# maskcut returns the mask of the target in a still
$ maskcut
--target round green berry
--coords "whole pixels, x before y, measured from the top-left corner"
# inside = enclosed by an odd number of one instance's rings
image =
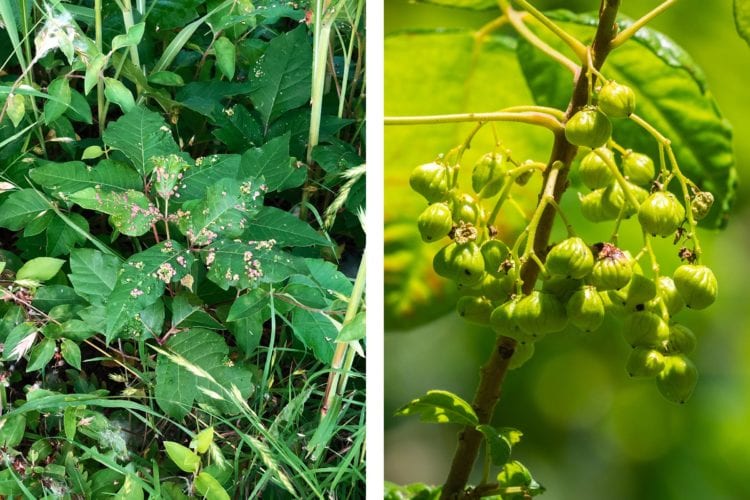
[[[715,276],[711,269],[703,265],[684,264],[677,268],[673,275],[673,280],[677,290],[687,306],[693,309],[703,309],[708,307],[715,301],[718,291],[718,284]]]
[[[631,310],[652,300],[656,296],[657,291],[655,282],[649,278],[638,272],[634,272],[630,282],[623,288],[613,294],[619,298],[625,308]]]
[[[490,319],[490,325],[494,331],[500,335],[512,338],[516,340],[520,343],[530,343],[534,340],[528,335],[522,331],[516,322],[514,315],[516,307],[519,301],[517,300],[510,300],[502,304],[493,310]]]
[[[425,209],[419,217],[417,223],[423,241],[428,242],[432,242],[440,239],[448,235],[453,226],[451,209],[444,203],[433,203]]]
[[[490,317],[493,310],[492,302],[482,297],[463,296],[457,301],[457,310],[459,315],[468,322],[475,324],[485,326],[490,324]]]
[[[631,377],[646,378],[656,377],[663,369],[665,365],[665,360],[663,354],[657,350],[647,347],[639,346],[632,350],[627,360],[626,369],[628,373]]]
[[[590,247],[579,237],[570,237],[554,246],[548,254],[545,265],[550,274],[581,279],[590,273],[594,264],[594,259]]]
[[[494,196],[501,190],[507,174],[507,169],[503,155],[499,153],[487,153],[480,158],[474,166],[472,172],[472,187],[475,193],[484,198],[488,198]]]
[[[638,213],[638,219],[641,226],[645,232],[653,235],[666,236],[671,236],[682,223],[685,217],[685,210],[682,205],[672,193],[659,191],[650,195],[640,206]]]
[[[669,328],[666,322],[659,316],[650,312],[644,311],[630,313],[625,319],[622,332],[625,339],[632,347],[641,346],[660,348],[664,346],[669,337]]]
[[[614,153],[608,148],[603,147],[591,151],[584,156],[580,163],[578,171],[580,178],[584,185],[590,189],[596,189],[605,187],[611,183],[614,177],[610,168],[607,164],[597,153],[597,150],[614,162]]]
[[[561,276],[551,276],[551,277],[542,281],[542,291],[553,295],[564,304],[568,301],[572,294],[582,286],[583,282],[581,279],[572,278]]]
[[[432,203],[440,201],[445,201],[451,187],[452,181],[452,174],[451,169],[441,163],[434,162],[417,166],[412,172],[410,176],[409,182],[412,189],[426,198],[428,202]]]
[[[460,194],[455,193],[452,198],[452,210],[453,220],[456,224],[465,223],[469,223],[478,226],[484,217],[484,212],[481,205],[478,200],[469,194],[465,193]]]
[[[604,198],[605,188],[601,188],[593,191],[585,195],[578,194],[581,207],[581,213],[586,219],[592,222],[601,222],[615,220],[619,214],[619,209],[615,207],[610,203],[605,203]]]
[[[655,168],[653,160],[647,155],[635,152],[629,151],[623,156],[622,163],[623,173],[629,181],[637,185],[644,186],[648,185],[653,181],[655,174]]]
[[[481,247],[481,251],[484,259],[486,272],[496,277],[501,277],[506,275],[506,267],[509,261],[510,250],[506,244],[499,240],[492,239],[484,242]]]
[[[600,90],[598,96],[598,105],[603,113],[612,118],[625,118],[631,115],[635,109],[635,93],[631,88],[625,85],[619,84],[613,81],[609,81]]]
[[[602,203],[606,206],[609,213],[615,212],[619,215],[622,211],[624,218],[628,218],[638,212],[638,205],[634,205],[626,195],[622,186],[618,182],[613,182],[605,189],[602,198]],[[632,183],[626,181],[626,185],[628,190],[638,204],[642,203],[649,195],[648,191]]]
[[[605,312],[604,304],[600,295],[593,286],[585,286],[573,293],[566,305],[566,311],[568,319],[574,326],[586,332],[590,332],[599,328],[604,320]]]
[[[661,276],[656,279],[657,297],[663,302],[667,309],[668,315],[673,316],[675,315],[686,305],[684,300],[678,291],[672,278],[665,276]]]
[[[533,291],[532,293],[522,298],[518,303],[513,313],[514,318],[521,330],[535,338],[539,338],[549,333],[560,331],[565,327],[567,320],[565,309],[559,300],[551,294],[538,291]]]
[[[573,145],[586,147],[594,149],[605,145],[611,136],[612,126],[606,115],[594,107],[585,107],[573,115],[568,121],[565,126],[565,135],[567,140]]]
[[[693,331],[684,325],[677,324],[670,325],[669,337],[667,345],[667,350],[671,353],[677,353],[690,354],[695,350],[697,343],[696,337]]]
[[[633,273],[632,259],[624,252],[612,244],[604,243],[599,251],[590,276],[591,282],[598,290],[617,290],[628,284],[632,277]]]
[[[697,383],[698,377],[698,372],[696,367],[692,361],[684,355],[679,354],[665,357],[665,366],[656,378],[657,387],[663,396],[670,401],[681,404],[685,403],[691,396]]]

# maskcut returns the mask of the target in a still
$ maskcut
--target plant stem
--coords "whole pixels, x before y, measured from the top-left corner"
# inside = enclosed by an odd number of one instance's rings
[[[436,115],[396,117],[384,117],[384,125],[406,125],[429,124],[476,122],[507,121],[531,124],[545,127],[554,132],[562,131],[563,127],[561,123],[555,118],[549,114],[538,112],[510,112],[500,111],[500,112],[455,114],[445,115]]]
[[[480,381],[473,402],[473,406],[480,424],[485,424],[490,422],[501,392],[501,386],[508,369],[509,362],[515,350],[516,340],[499,335],[490,357],[480,372]],[[458,445],[452,461],[451,468],[441,492],[441,500],[457,499],[463,492],[476,460],[483,435],[472,426],[466,426],[459,434]],[[620,0],[602,0],[600,11],[600,20],[592,45],[592,60],[595,68],[601,67],[610,51],[616,28],[614,22],[620,4]],[[555,139],[548,165],[550,167],[560,161],[563,167],[558,170],[552,168],[546,168],[544,185],[546,190],[548,177],[557,171],[553,191],[553,200],[558,204],[567,186],[567,175],[570,165],[576,154],[577,148],[566,140],[563,132],[559,131],[555,133]],[[540,218],[535,235],[533,248],[535,253],[541,256],[545,255],[557,210],[548,203]],[[580,71],[577,76],[573,93],[566,113],[569,118],[588,101],[588,83],[585,71]],[[523,284],[522,292],[528,294],[534,289],[540,269],[533,259],[523,263],[520,273]],[[544,194],[544,190],[540,195],[540,201]]]
[[[97,78],[97,117],[100,137],[103,135],[105,127],[105,118],[107,110],[106,109],[104,91],[104,82],[103,78]],[[101,55],[103,49],[102,36],[102,7],[101,0],[95,0],[94,8],[95,24],[95,46]]]
[[[583,62],[585,61],[587,56],[586,54],[587,50],[585,45],[557,25],[527,1],[525,0],[516,0],[518,4],[522,7],[534,17],[550,31],[554,34],[570,47],[579,59]]]
[[[617,47],[635,35],[637,31],[644,26],[654,18],[666,10],[677,2],[677,0],[667,0],[634,22],[616,36],[611,45],[613,49]]]

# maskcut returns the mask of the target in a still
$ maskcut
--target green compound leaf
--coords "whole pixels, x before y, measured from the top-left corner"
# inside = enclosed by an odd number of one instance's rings
[[[170,441],[164,441],[164,447],[166,452],[169,457],[182,471],[190,473],[195,473],[200,465],[200,457],[190,449],[178,443]]]
[[[170,339],[166,346],[170,356],[160,354],[157,359],[155,396],[158,404],[165,412],[174,418],[181,419],[190,411],[194,401],[206,403],[227,414],[235,414],[240,410],[229,401],[222,388],[230,388],[232,384],[238,386],[243,398],[248,398],[253,389],[252,380],[252,372],[236,361],[233,365],[228,358],[229,349],[224,340],[220,335],[205,329],[195,328],[179,333]],[[217,399],[210,397],[198,388],[199,386],[213,392],[222,399]]]
[[[145,176],[155,167],[149,159],[154,156],[166,156],[180,153],[179,149],[172,136],[171,131],[160,114],[149,110],[142,106],[136,106],[116,121],[109,124],[102,137],[105,144],[121,151],[132,163],[141,176]]]
[[[105,159],[99,162],[96,167],[90,167],[82,162],[76,161],[59,163],[39,161],[40,166],[29,171],[29,174],[33,181],[43,187],[46,191],[59,198],[63,198],[67,195],[89,188],[99,187],[109,191],[141,190],[143,186],[143,180],[133,168],[123,163]]]
[[[532,101],[516,58],[514,40],[493,37],[478,48],[476,58],[471,57],[476,45],[472,31],[408,33],[387,37],[385,43],[385,115],[390,116],[410,116],[492,111],[511,106],[524,105]],[[384,264],[386,328],[400,330],[426,323],[450,311],[455,305],[457,296],[454,285],[436,275],[432,268],[432,258],[441,246],[422,242],[416,223],[417,218],[427,206],[427,202],[410,189],[408,180],[411,172],[418,165],[430,162],[463,142],[474,127],[472,123],[385,127],[385,255]],[[551,134],[538,128],[516,124],[497,123],[492,127],[487,126],[473,139],[471,148],[464,157],[467,172],[480,155],[492,150],[495,144],[492,129],[513,151],[513,157],[546,160],[540,153],[550,151]],[[499,217],[500,235],[515,234],[522,229],[517,217]],[[513,196],[524,207],[536,202],[533,190],[517,190]],[[460,181],[464,185],[471,185],[468,175]],[[501,78],[503,91],[497,90]]]
[[[285,112],[307,104],[310,100],[311,84],[312,50],[309,40],[306,26],[303,24],[296,29],[273,38],[264,54],[258,61],[250,73],[254,75],[253,84],[250,96],[256,108],[260,113],[266,125]]]
[[[94,305],[103,305],[105,300],[114,288],[117,281],[120,264],[119,260],[115,257],[93,249],[76,249],[71,252],[70,257],[71,272],[68,277],[76,293]]]
[[[464,400],[452,393],[447,391],[437,390],[431,390],[426,393],[426,395],[412,401],[408,404],[401,408],[396,413],[397,416],[419,415],[421,421],[429,423],[450,423],[462,425],[474,426],[478,426],[478,418],[470,405]]]
[[[204,255],[204,260],[208,268],[208,278],[224,290],[234,287],[242,289],[256,287],[259,282],[272,283],[280,282],[293,275],[304,272],[306,268],[304,260],[299,257],[277,249],[268,241],[236,241],[223,239],[211,244]]]
[[[307,347],[311,349],[316,358],[322,362],[328,364],[331,362],[334,351],[334,342],[338,334],[337,328],[325,314],[300,308],[296,308],[293,313],[291,323],[295,336]]]
[[[263,202],[263,192],[260,188],[260,182],[250,180],[240,183],[236,179],[224,178],[207,188],[205,199],[201,200],[195,200],[183,203],[182,211],[189,214],[179,220],[180,231],[187,236],[193,245],[202,246],[210,244],[220,235],[229,238],[234,238],[243,234],[248,226],[249,219],[259,212]]]
[[[69,196],[69,200],[84,208],[111,215],[110,220],[113,226],[126,236],[139,236],[144,234],[151,228],[151,224],[155,222],[159,214],[157,209],[143,192],[132,190],[121,192],[110,192],[95,188],[86,188]]]
[[[486,444],[489,450],[489,455],[493,465],[498,466],[502,466],[509,460],[511,452],[511,442],[495,428],[489,425],[480,425],[476,428],[484,435]]]
[[[648,28],[641,28],[635,37],[609,54],[602,74],[620,83],[630,86],[636,92],[636,113],[670,139],[681,170],[702,189],[712,192],[716,200],[707,217],[700,222],[701,226],[709,228],[723,228],[726,224],[729,211],[734,203],[737,178],[732,142],[732,129],[718,109],[717,103],[709,91],[702,71],[687,53],[666,36]],[[518,58],[537,103],[564,109],[570,96],[569,74],[563,68],[526,42],[518,42]],[[624,147],[659,158],[658,144],[648,133],[629,120],[618,120],[613,123],[615,140]],[[579,39],[588,40],[594,32],[595,18],[589,15],[578,15],[567,12],[556,12],[549,14],[560,22],[561,26]],[[540,26],[537,30],[551,45],[559,49],[563,47],[556,39],[548,38]],[[621,29],[629,25],[630,21],[624,20],[619,22]]]
[[[0,227],[4,227],[14,231],[22,229],[30,222],[38,217],[42,216],[50,207],[48,203],[37,192],[32,189],[21,189],[23,190],[12,192],[1,206],[0,204]]]
[[[117,79],[105,77],[105,96],[113,103],[118,105],[125,114],[135,107],[135,101],[133,96],[129,89],[121,82]]]
[[[275,239],[279,246],[295,246],[300,247],[317,245],[330,246],[329,240],[317,232],[308,224],[289,212],[272,207],[264,206],[249,223],[246,233],[256,239],[263,240]]]
[[[269,192],[280,191],[302,185],[306,177],[306,168],[301,167],[290,157],[289,146],[291,134],[288,132],[269,141],[261,147],[248,150],[242,156],[239,171],[241,178],[250,177],[263,178],[265,182]]]
[[[106,301],[106,335],[107,341],[111,341],[117,335],[128,320],[133,319],[144,309],[157,302],[162,296],[166,284],[179,281],[189,273],[193,260],[193,256],[175,241],[167,240],[144,251],[133,255],[124,263],[115,285]]]
[[[111,47],[113,51],[117,50],[124,47],[128,47],[138,45],[142,39],[145,29],[145,23],[141,22],[130,27],[125,35],[117,35],[112,40]]]
[[[750,1],[746,0],[733,0],[733,11],[736,29],[739,35],[750,45]]]

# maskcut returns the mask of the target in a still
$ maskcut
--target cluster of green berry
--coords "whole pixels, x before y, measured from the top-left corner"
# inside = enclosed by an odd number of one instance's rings
[[[683,403],[692,395],[699,374],[687,355],[695,349],[696,339],[692,331],[672,319],[684,307],[703,309],[715,302],[718,282],[709,267],[695,263],[699,252],[683,249],[681,256],[685,262],[669,277],[656,274],[653,278],[646,276],[636,258],[612,242],[589,244],[569,229],[569,237],[550,248],[544,262],[531,251],[521,252],[518,239],[512,248],[502,241],[492,224],[498,208],[514,183],[522,184],[533,171],[529,163],[517,165],[506,154],[493,152],[482,156],[472,168],[472,194],[461,191],[458,186],[458,161],[453,166],[442,160],[416,167],[410,178],[411,187],[430,202],[417,221],[423,241],[432,242],[450,237],[451,241],[437,252],[432,263],[436,274],[456,282],[462,295],[457,304],[458,313],[468,322],[490,326],[499,334],[518,340],[510,368],[519,367],[534,354],[534,341],[570,325],[587,333],[598,329],[608,314],[623,321],[623,336],[633,349],[627,361],[627,370],[632,377],[655,377],[658,389],[668,400]],[[596,106],[586,106],[570,118],[565,128],[567,141],[589,149],[578,166],[581,182],[592,191],[579,197],[582,216],[594,222],[626,219],[636,214],[645,238],[675,236],[675,242],[693,237],[695,221],[705,216],[713,200],[711,194],[694,188],[689,215],[679,199],[666,189],[672,177],[663,165],[658,173],[650,156],[624,149],[618,166],[611,145],[611,118],[627,117],[634,111],[635,97],[630,88],[610,81],[600,89]],[[532,257],[542,269],[543,280],[531,293],[523,294],[519,270]],[[481,202],[500,194],[495,210],[488,215]],[[521,235],[533,240],[532,228]]]

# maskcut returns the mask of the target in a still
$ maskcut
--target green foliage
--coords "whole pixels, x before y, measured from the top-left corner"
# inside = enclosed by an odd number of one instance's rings
[[[347,14],[358,2],[347,4],[335,26],[345,36],[316,39],[314,27],[303,22],[309,4],[241,0],[192,0],[188,1],[20,3],[0,0],[0,164],[0,384],[2,407],[0,446],[6,459],[0,469],[0,498],[212,498],[364,496],[364,324],[346,319],[348,304],[353,304],[351,318],[364,318],[354,281],[366,238],[359,218],[365,196],[347,184],[352,170],[360,176],[365,153],[363,24]],[[318,147],[347,150],[331,175],[322,165],[299,162],[310,136],[312,51],[330,44],[335,61],[325,77],[341,82],[345,62],[349,87],[326,86]],[[321,405],[328,406],[327,439],[320,439]],[[310,457],[304,446],[314,438],[322,452]],[[331,366],[340,345],[350,350]],[[348,325],[346,341],[336,342],[343,325]],[[325,224],[328,212],[337,214],[335,224]],[[325,389],[329,377],[345,381]]]

